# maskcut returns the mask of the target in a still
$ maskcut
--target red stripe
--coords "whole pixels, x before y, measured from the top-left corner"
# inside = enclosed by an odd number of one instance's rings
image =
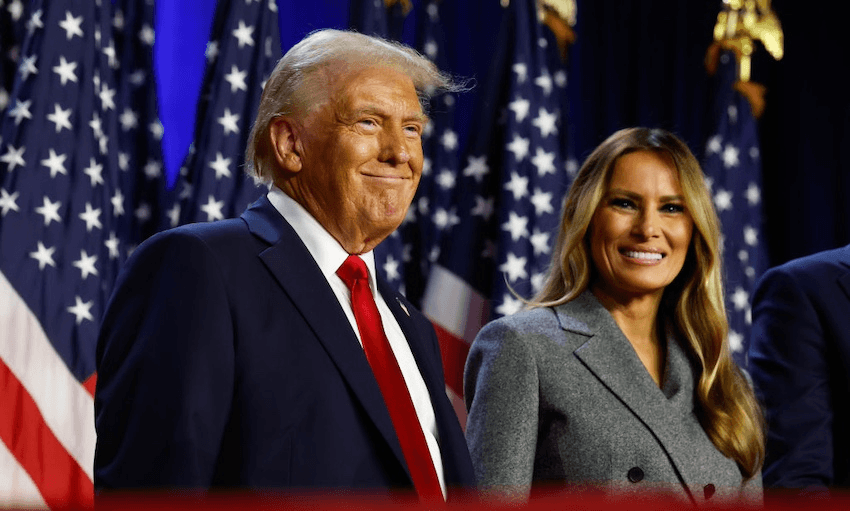
[[[86,507],[90,509],[93,505],[93,485],[86,474],[68,452],[64,449],[42,417],[33,399],[2,359],[0,359],[0,408],[3,412],[0,416],[0,438],[5,444],[36,485],[49,508],[56,509]]]
[[[463,374],[465,362],[469,351],[469,344],[464,340],[457,337],[445,329],[435,322],[432,322],[436,332],[440,345],[443,364],[444,368],[446,385],[456,394],[462,398],[463,396]]]
[[[89,392],[89,393],[93,398],[95,391],[96,385],[97,373],[93,373],[82,385],[85,390]]]

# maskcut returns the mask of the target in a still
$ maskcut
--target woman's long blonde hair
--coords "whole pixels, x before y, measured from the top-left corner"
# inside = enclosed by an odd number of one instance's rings
[[[728,323],[724,306],[720,249],[720,225],[698,162],[685,144],[672,134],[661,129],[631,128],[614,133],[592,152],[580,170],[564,203],[559,231],[546,281],[542,289],[529,303],[530,307],[553,306],[572,300],[588,288],[594,276],[587,236],[589,225],[604,194],[617,159],[626,154],[637,151],[656,151],[668,154],[674,161],[687,209],[695,224],[686,261],[679,275],[664,291],[659,317],[673,332],[700,367],[696,392],[697,414],[706,433],[720,452],[737,462],[746,480],[759,472],[764,459],[764,421],[752,389],[742,372],[732,359],[727,342]]]

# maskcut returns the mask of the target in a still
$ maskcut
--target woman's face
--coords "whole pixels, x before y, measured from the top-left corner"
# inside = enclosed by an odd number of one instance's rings
[[[608,187],[594,214],[589,228],[591,257],[598,276],[592,286],[594,293],[601,292],[614,298],[627,299],[650,295],[661,296],[665,287],[673,281],[683,267],[692,236],[693,220],[686,208],[683,193],[672,158],[664,152],[638,151],[619,157],[615,164]]]

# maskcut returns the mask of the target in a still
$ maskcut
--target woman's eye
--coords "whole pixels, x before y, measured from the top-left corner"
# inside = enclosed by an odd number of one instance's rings
[[[662,207],[662,211],[666,213],[679,213],[684,211],[684,205],[680,204],[666,204]]]
[[[610,201],[610,205],[618,208],[627,209],[632,209],[636,207],[634,201],[624,198],[615,198]]]

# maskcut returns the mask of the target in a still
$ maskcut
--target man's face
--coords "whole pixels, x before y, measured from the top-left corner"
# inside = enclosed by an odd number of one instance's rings
[[[386,67],[376,67],[343,74],[338,73],[330,79],[330,101],[307,115],[296,129],[296,152],[300,153],[300,169],[288,180],[284,189],[313,215],[341,244],[349,253],[360,253],[370,250],[400,225],[412,200],[420,179],[423,163],[421,136],[427,120],[423,113],[412,80],[404,74]]]

